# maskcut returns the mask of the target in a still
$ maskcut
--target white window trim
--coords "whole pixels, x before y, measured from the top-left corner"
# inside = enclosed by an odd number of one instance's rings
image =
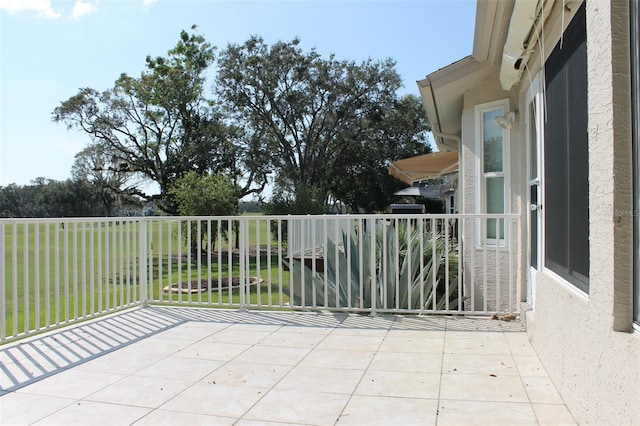
[[[502,134],[503,160],[503,173],[483,173],[484,156],[483,125],[483,119],[482,114],[490,111],[501,110],[501,116],[510,111],[510,106],[509,99],[502,99],[477,105],[474,108],[476,151],[478,154],[476,157],[476,213],[481,214],[486,213],[486,178],[497,177],[503,177],[504,181],[504,214],[511,213],[510,135],[509,128],[503,128]],[[480,246],[496,246],[497,242],[495,238],[487,238],[486,221],[482,221],[477,228],[477,241]],[[508,225],[510,222],[505,220],[504,232],[499,241],[499,247],[508,249],[510,238],[510,230]]]
[[[536,239],[537,257],[537,264],[534,268],[530,265],[531,247],[531,242],[527,241],[526,247],[528,280],[531,280],[531,305],[535,307],[537,275],[545,270],[544,261],[545,244],[544,233],[544,214],[539,214],[537,226],[537,235],[531,235],[530,184],[532,154],[536,156],[536,173],[538,181],[538,205],[544,207],[545,203],[544,196],[544,112],[544,101],[543,91],[544,83],[542,70],[540,70],[531,81],[526,93],[525,102],[526,156],[525,160],[526,164],[525,177],[526,175],[525,215],[527,223],[527,237]],[[530,126],[535,126],[536,146],[536,152],[531,152]],[[535,115],[532,122],[530,107],[532,103],[536,104]]]

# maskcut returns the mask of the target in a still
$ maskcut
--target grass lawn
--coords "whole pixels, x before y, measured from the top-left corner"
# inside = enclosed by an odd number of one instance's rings
[[[53,324],[67,321],[137,303],[140,296],[141,257],[140,232],[134,220],[125,220],[96,223],[72,221],[64,223],[0,223],[0,235],[3,239],[0,257],[3,261],[0,275],[4,284],[0,289],[0,306],[4,319],[0,335],[9,336]],[[236,227],[226,222],[192,221],[187,224],[178,218],[152,220],[147,229],[147,263],[144,269],[150,284],[147,290],[147,298],[166,302],[226,306],[238,305],[241,301],[238,288],[209,287],[209,281],[215,283],[218,278],[238,277],[243,265],[246,277],[260,277],[262,284],[250,286],[249,298],[244,303],[256,305],[279,305],[287,303],[289,272],[280,270],[276,247],[278,243],[271,238],[268,221],[257,216],[244,221],[241,234],[246,245],[252,247],[251,255],[241,260],[235,247]],[[200,293],[167,293],[162,289],[174,283],[202,280],[207,283],[207,291]],[[212,234],[197,245],[195,236],[199,233]],[[281,282],[284,295],[279,297]]]

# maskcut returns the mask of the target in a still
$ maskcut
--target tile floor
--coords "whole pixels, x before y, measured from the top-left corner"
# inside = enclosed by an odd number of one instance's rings
[[[241,312],[222,310],[156,307],[123,312],[92,322],[0,347],[0,425],[13,425],[325,425],[558,425],[575,423],[545,371],[519,323],[480,319],[403,316],[367,316],[319,313]]]

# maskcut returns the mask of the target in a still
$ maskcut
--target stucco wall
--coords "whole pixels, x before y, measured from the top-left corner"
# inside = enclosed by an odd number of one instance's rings
[[[588,296],[544,269],[537,276],[535,309],[527,317],[528,333],[543,363],[577,421],[581,424],[640,424],[640,332],[631,330],[632,271],[632,225],[631,204],[632,178],[629,130],[628,47],[627,1],[587,1],[588,103],[590,238],[590,288]]]
[[[493,247],[482,245],[479,231],[480,221],[466,221],[464,232],[465,239],[464,246],[466,296],[473,294],[473,307],[478,310],[499,310],[508,311],[508,306],[513,306],[512,312],[516,310],[523,296],[522,247],[518,242],[522,239],[520,221],[509,221],[505,228],[509,230],[509,250],[502,248],[497,250]],[[511,98],[510,93],[502,90],[497,77],[498,69],[496,66],[492,76],[465,93],[463,102],[462,143],[461,167],[462,173],[461,187],[464,202],[461,208],[461,213],[474,214],[481,213],[478,185],[480,153],[476,137],[475,107],[481,104]],[[510,204],[508,213],[519,214],[521,204],[520,175],[512,169],[517,171],[522,153],[519,140],[518,131],[513,131],[509,139],[509,170],[505,177],[505,181],[509,179],[511,186],[508,197]],[[516,109],[511,99],[509,105],[510,110]],[[513,130],[519,127],[519,123],[514,123]],[[498,297],[501,303],[496,303]]]

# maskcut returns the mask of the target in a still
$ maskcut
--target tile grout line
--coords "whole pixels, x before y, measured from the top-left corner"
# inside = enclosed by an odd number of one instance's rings
[[[348,398],[342,409],[335,420],[334,425],[338,424],[340,419],[343,415],[344,411],[351,401],[357,389],[360,385],[364,377],[368,371],[375,358],[375,356],[384,342],[394,324],[398,321],[398,317],[394,315],[394,320],[389,327],[388,327],[384,336],[381,340],[374,352],[374,355],[369,362],[364,370],[362,370],[362,374],[360,378],[353,388],[353,392],[350,393]]]
[[[435,425],[438,425],[441,406],[441,394],[443,374],[444,358],[445,352],[445,348],[447,339],[448,325],[449,321],[447,317],[443,318],[444,322],[443,342],[442,343],[441,357],[440,372],[439,377],[438,392],[436,409],[435,418]]]

